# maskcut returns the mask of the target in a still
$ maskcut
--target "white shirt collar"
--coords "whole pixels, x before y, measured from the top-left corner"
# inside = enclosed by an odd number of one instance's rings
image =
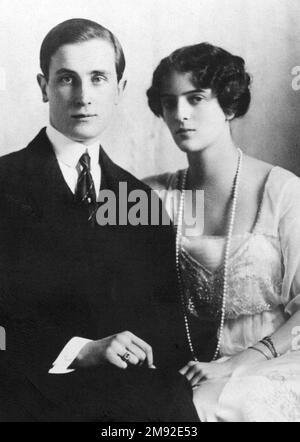
[[[74,168],[77,166],[80,158],[85,152],[89,153],[91,160],[91,168],[99,165],[99,141],[94,141],[96,142],[87,146],[81,143],[73,141],[58,131],[49,124],[46,129],[46,133],[50,141],[53,146],[54,151],[58,161],[64,164],[69,167]]]

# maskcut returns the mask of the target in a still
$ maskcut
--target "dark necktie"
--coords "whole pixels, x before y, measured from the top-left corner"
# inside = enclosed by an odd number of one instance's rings
[[[84,153],[79,160],[79,164],[83,167],[78,178],[77,185],[75,193],[75,197],[76,201],[85,204],[89,207],[89,220],[93,214],[96,201],[96,195],[95,188],[92,176],[90,170],[90,157],[88,153]]]

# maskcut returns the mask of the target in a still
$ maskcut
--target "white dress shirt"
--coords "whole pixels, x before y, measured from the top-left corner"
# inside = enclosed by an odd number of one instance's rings
[[[97,199],[100,191],[101,175],[101,169],[99,163],[99,143],[97,140],[94,144],[86,145],[73,141],[68,138],[51,126],[47,126],[46,133],[53,147],[60,168],[64,178],[72,193],[75,193],[79,174],[82,168],[79,164],[79,160],[82,155],[87,152],[91,159],[91,166],[90,170],[94,182]],[[54,362],[52,367],[49,371],[50,374],[63,374],[75,371],[68,368],[75,359],[81,350],[90,340],[79,337],[73,337],[65,346]]]
[[[53,147],[60,168],[66,182],[73,193],[75,193],[79,174],[80,174],[82,167],[79,163],[79,159],[84,153],[88,153],[91,159],[90,170],[94,183],[97,197],[99,196],[101,177],[101,169],[99,163],[99,141],[95,141],[93,144],[87,145],[77,142],[71,140],[51,126],[47,126],[46,133]]]

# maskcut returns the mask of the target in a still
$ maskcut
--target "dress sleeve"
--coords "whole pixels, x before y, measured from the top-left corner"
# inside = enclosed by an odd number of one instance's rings
[[[279,232],[284,268],[284,274],[282,290],[283,302],[285,308],[285,312],[292,315],[300,309],[300,179],[294,175],[284,186],[279,203],[280,209],[279,228]]]

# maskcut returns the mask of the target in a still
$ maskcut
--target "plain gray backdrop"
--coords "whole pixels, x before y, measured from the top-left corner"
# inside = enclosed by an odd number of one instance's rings
[[[285,167],[300,175],[300,92],[292,88],[292,69],[300,64],[300,0],[64,0],[0,0],[0,155],[23,148],[42,126],[46,125],[48,120],[47,105],[42,103],[35,76],[39,71],[38,61],[40,44],[48,31],[56,24],[66,19],[76,17],[88,18],[99,22],[113,31],[122,42],[127,60],[127,70],[128,88],[115,120],[103,137],[102,143],[113,159],[139,177],[164,171],[172,171],[186,164],[185,156],[176,147],[162,122],[152,115],[148,107],[145,93],[150,84],[153,70],[161,59],[180,46],[206,41],[219,45],[232,52],[245,58],[248,69],[253,77],[251,106],[248,115],[232,125],[237,144],[247,152],[260,158]]]

